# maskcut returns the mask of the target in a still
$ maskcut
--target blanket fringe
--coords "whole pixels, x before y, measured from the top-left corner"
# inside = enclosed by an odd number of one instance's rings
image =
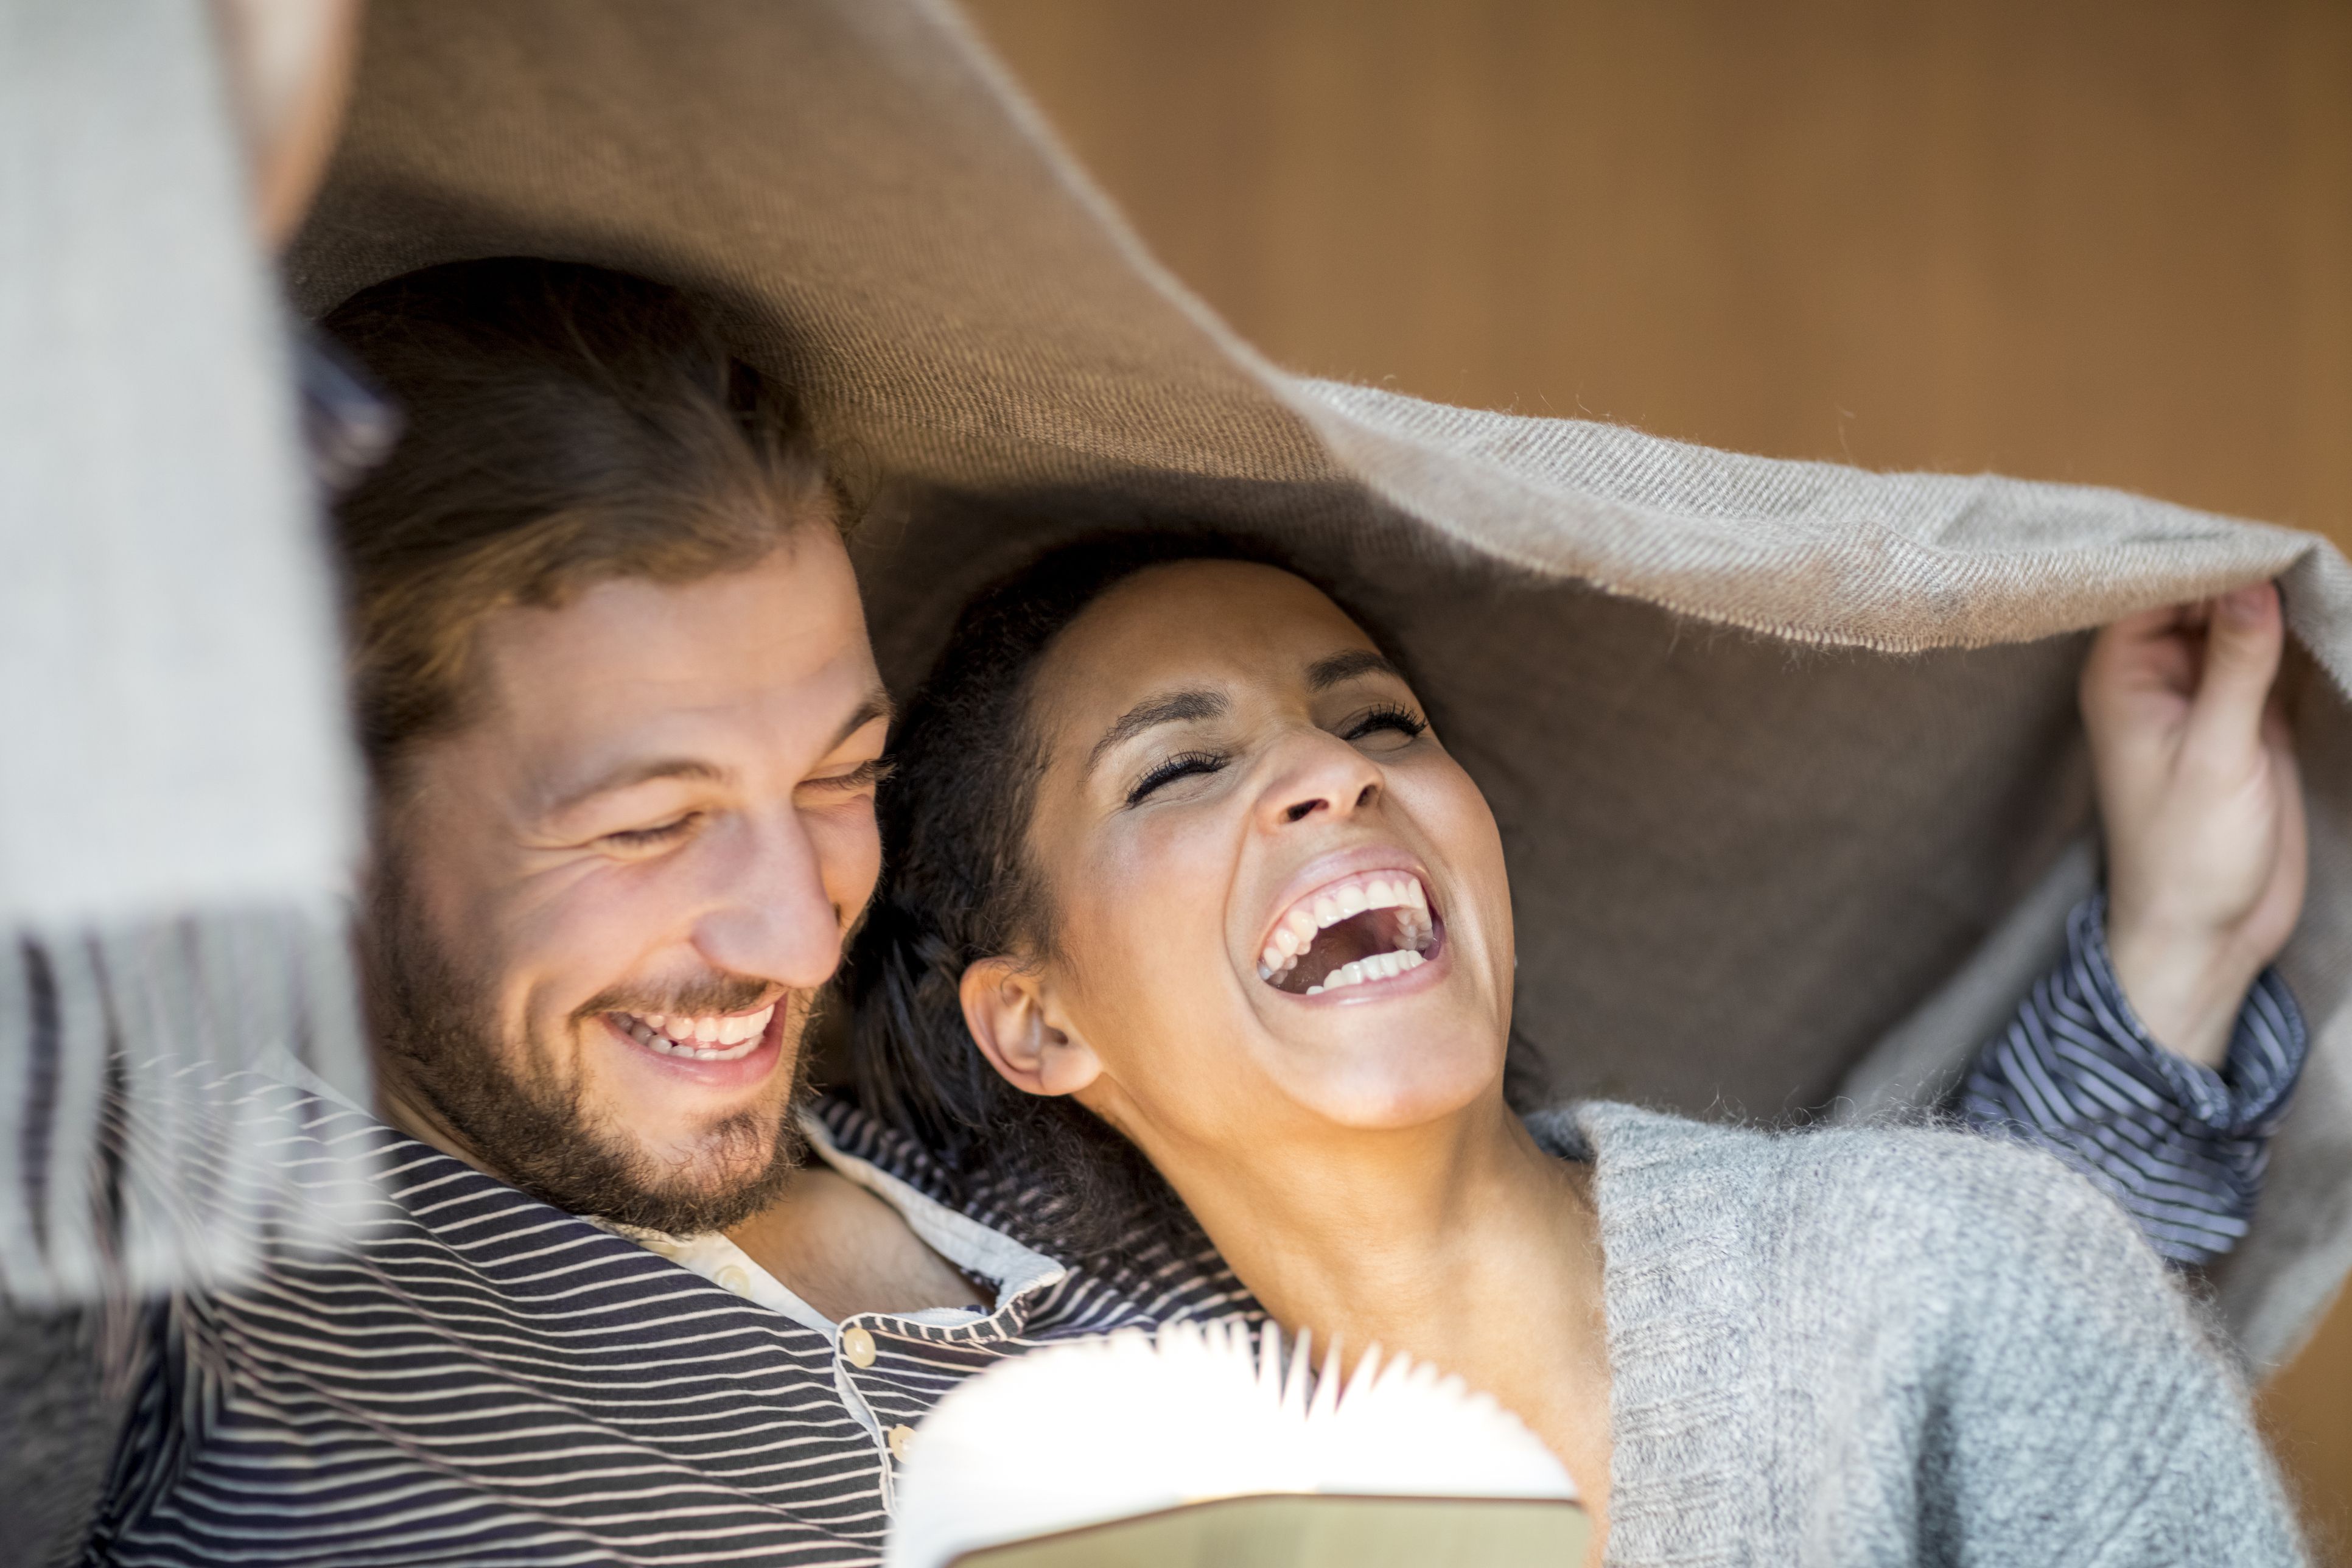
[[[0,952],[0,1299],[21,1307],[51,1309],[229,1283],[249,1270],[265,1244],[322,1245],[347,1232],[366,1171],[364,1153],[323,1151],[303,1138],[304,1098],[286,1086],[327,1089],[365,1103],[366,1063],[343,920],[327,909],[249,910],[183,917],[100,930],[19,930]]]

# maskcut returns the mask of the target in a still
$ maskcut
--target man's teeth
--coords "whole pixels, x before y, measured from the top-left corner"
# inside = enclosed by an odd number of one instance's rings
[[[1399,935],[1404,947],[1345,965],[1306,993],[1311,994],[1370,979],[1386,978],[1418,966],[1434,931],[1425,889],[1416,876],[1399,873],[1355,878],[1302,899],[1277,923],[1261,956],[1260,978],[1276,985],[1296,967],[1298,957],[1307,952],[1319,931],[1373,909],[1398,909]],[[1412,960],[1390,967],[1390,960]]]
[[[635,1040],[657,1053],[698,1060],[727,1060],[743,1057],[758,1047],[774,1013],[774,1003],[752,1014],[729,1016],[615,1013],[611,1015]]]

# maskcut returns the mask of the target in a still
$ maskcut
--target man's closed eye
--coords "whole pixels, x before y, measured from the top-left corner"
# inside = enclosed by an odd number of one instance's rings
[[[647,849],[660,847],[685,836],[700,818],[700,812],[689,812],[669,821],[648,827],[618,831],[603,836],[599,842],[608,847],[626,851]]]

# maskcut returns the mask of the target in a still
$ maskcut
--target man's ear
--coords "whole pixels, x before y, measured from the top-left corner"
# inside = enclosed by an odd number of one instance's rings
[[[1029,1094],[1049,1097],[1072,1094],[1088,1086],[1101,1072],[1100,1061],[1084,1041],[1048,1022],[1038,971],[1010,957],[981,960],[968,966],[959,985],[962,1010],[971,1035],[992,1066],[1009,1083]]]

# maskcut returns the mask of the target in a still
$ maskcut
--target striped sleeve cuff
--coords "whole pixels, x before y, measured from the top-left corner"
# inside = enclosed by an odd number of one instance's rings
[[[2157,1045],[2131,1008],[2113,971],[2105,936],[2105,899],[2089,898],[2070,915],[2065,958],[2037,984],[2004,1033],[1981,1050],[1962,1090],[1961,1113],[1970,1124],[2050,1150],[2079,1169],[2124,1205],[2161,1255],[2184,1265],[2203,1265],[2229,1250],[2247,1231],[2267,1163],[2270,1140],[2284,1114],[2308,1049],[2304,1019],[2288,988],[2273,969],[2255,981],[2239,1015],[2228,1053],[2219,1072],[2188,1061]]]

